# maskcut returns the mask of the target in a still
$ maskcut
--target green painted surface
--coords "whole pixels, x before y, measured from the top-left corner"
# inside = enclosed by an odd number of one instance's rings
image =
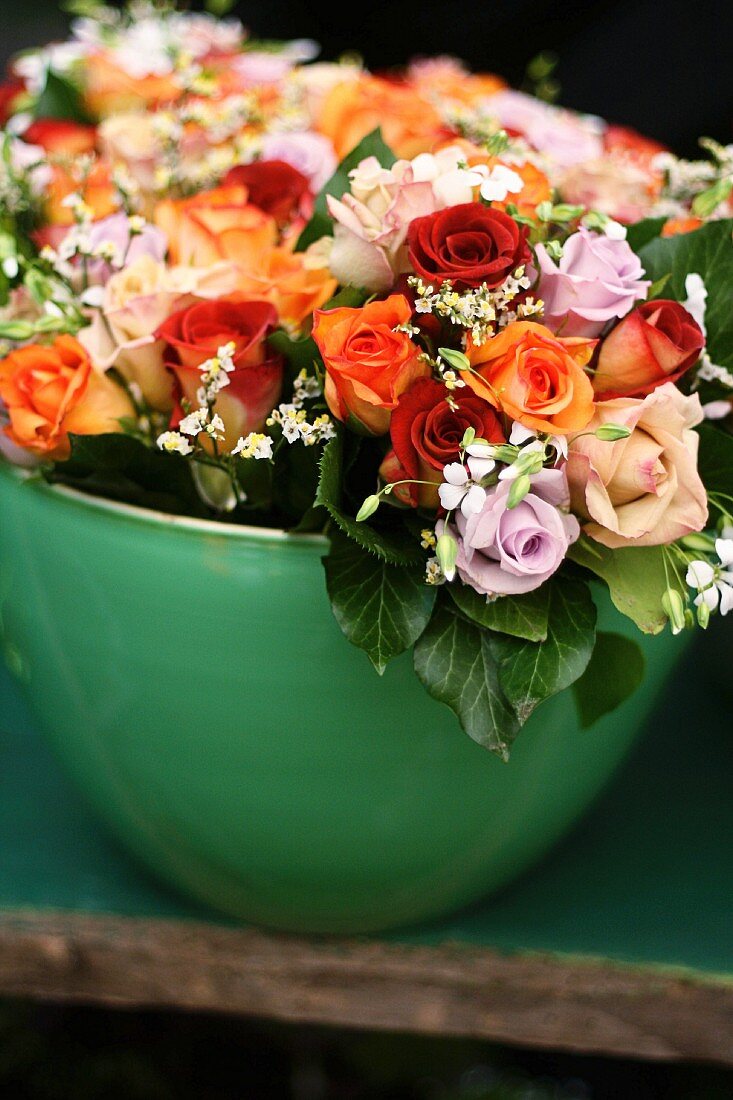
[[[213,827],[209,843],[262,869],[272,919],[273,858],[298,858],[290,881],[277,880],[280,923],[323,925],[325,903],[347,928],[399,903],[402,916],[477,896],[493,876],[508,878],[556,839],[612,766],[648,698],[635,699],[625,711],[625,731],[608,722],[584,733],[568,727],[571,711],[550,709],[552,741],[530,729],[508,769],[486,756],[448,723],[419,739],[398,708],[405,684],[381,685],[402,723],[392,739],[404,744],[399,753],[384,735],[375,699],[359,696],[363,658],[342,641],[330,619],[319,636],[318,604],[309,605],[310,655],[327,643],[333,662],[320,690],[339,691],[342,740],[360,729],[361,741],[347,753],[332,736],[323,753],[311,744],[323,723],[307,710],[297,732],[310,751],[286,744],[301,771],[294,771],[282,745],[259,802],[245,769],[235,773],[230,744],[237,738],[251,755],[265,731],[287,741],[283,717],[293,706],[293,683],[273,684],[275,720],[250,734],[245,721],[234,731],[220,714],[201,715],[201,652],[181,630],[176,662],[170,661],[164,603],[151,606],[153,589],[163,586],[170,605],[203,615],[205,595],[196,593],[194,564],[200,567],[200,537],[180,532],[191,548],[183,564],[137,563],[135,594],[119,579],[123,564],[142,544],[139,520],[111,520],[87,505],[52,500],[25,487],[22,524],[5,499],[0,547],[23,546],[25,553],[4,557],[2,599],[5,646],[22,673],[36,715],[65,712],[65,762],[88,789],[93,771],[98,808],[139,852],[135,821],[147,838],[162,801],[168,826],[175,817],[177,854],[186,853],[204,811],[191,802],[203,761],[216,773],[216,790],[209,790],[203,823]],[[636,758],[569,841],[513,887],[451,920],[396,937],[431,942],[451,937],[513,950],[568,951],[733,972],[733,937],[730,898],[733,811],[729,795],[733,746],[724,714],[704,680],[709,667],[690,674],[689,669],[668,690]],[[59,771],[10,679],[3,672],[0,750],[0,907],[44,906],[141,915],[198,916],[205,911],[158,885],[109,841]],[[209,544],[224,590],[206,589],[215,627],[231,640],[217,651],[220,666],[240,657],[230,623],[232,575]],[[150,723],[131,689],[143,693],[165,673],[171,680],[165,702],[178,695],[176,722],[166,720],[164,707]],[[238,835],[221,833],[222,823],[251,825],[266,793],[279,848],[264,840],[265,819],[260,820],[255,855]],[[82,582],[102,606],[87,604],[74,620],[76,634],[64,639],[59,615],[47,614],[49,592],[68,617],[79,607]],[[125,645],[124,617],[149,612],[146,647]],[[284,559],[270,546],[265,586],[261,550],[257,566],[268,605]],[[135,812],[119,826],[119,778],[132,766],[142,769],[123,789]],[[410,835],[396,853],[384,848],[386,827]],[[493,799],[479,790],[474,773],[485,765]],[[304,886],[302,855],[311,846],[307,875],[315,875],[316,889]],[[80,694],[89,742],[78,743]],[[107,634],[111,634],[120,665],[112,677]],[[109,706],[124,682],[131,693],[124,706]],[[497,860],[497,835],[511,840],[509,855]],[[334,833],[334,822],[343,829],[357,810],[356,825],[347,836]],[[38,552],[40,521],[53,535]],[[366,844],[376,835],[384,847],[371,853]],[[318,549],[310,548],[309,574],[317,564]],[[83,642],[85,617],[95,645]],[[253,877],[252,894],[262,896],[262,883]],[[300,673],[305,682],[311,672],[308,656]],[[407,798],[392,774],[398,765]],[[369,813],[365,795],[382,803]],[[284,893],[302,895],[284,908]]]

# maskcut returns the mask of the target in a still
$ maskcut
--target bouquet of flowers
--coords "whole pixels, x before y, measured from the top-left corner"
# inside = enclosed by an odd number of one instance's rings
[[[614,633],[597,633],[593,586],[606,586],[617,609],[645,632],[682,631],[733,608],[733,210],[733,149],[704,139],[705,159],[685,162],[635,132],[560,108],[446,58],[416,62],[400,73],[372,76],[355,59],[316,64],[313,42],[254,42],[237,22],[141,2],[121,11],[82,0],[70,41],[16,57],[0,90],[0,445],[6,459],[54,483],[167,513],[329,535],[324,578],[338,625],[381,674],[390,659],[414,646],[415,671],[429,693],[453,709],[469,736],[503,756],[538,703],[573,684],[585,725],[623,701],[644,675],[639,647]]]

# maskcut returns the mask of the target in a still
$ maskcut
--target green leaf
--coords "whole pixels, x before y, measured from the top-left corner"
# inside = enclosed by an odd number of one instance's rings
[[[68,460],[55,463],[47,475],[49,482],[64,484],[81,491],[118,501],[170,513],[206,518],[211,514],[197,493],[190,465],[182,456],[164,453],[124,434],[112,433],[92,436],[70,435],[71,454]]]
[[[638,252],[651,241],[659,237],[667,220],[666,216],[652,218],[648,218],[627,227],[626,241],[634,252]]]
[[[339,198],[350,188],[349,173],[364,159],[370,156],[375,156],[382,166],[389,168],[395,163],[396,156],[382,138],[381,131],[378,127],[362,140],[340,164],[333,175],[316,198],[312,217],[301,233],[296,246],[296,251],[303,251],[312,243],[322,237],[333,233],[333,221],[328,213],[327,196]]]
[[[324,448],[320,462],[320,476],[315,501],[316,505],[324,507],[341,530],[364,549],[391,564],[401,564],[422,563],[424,556],[417,541],[401,530],[391,531],[381,530],[367,523],[359,523],[344,511],[341,504],[343,461],[343,438],[340,432]]]
[[[436,587],[425,584],[422,568],[390,565],[367,552],[336,530],[331,535],[331,551],[324,560],[327,588],[336,620],[348,640],[365,651],[381,676],[390,660],[410,647],[422,633],[430,618],[436,598]]]
[[[491,647],[491,634],[467,622],[452,610],[448,602],[439,604],[428,626],[414,647],[414,664],[417,675],[431,696],[450,707],[458,717],[465,732],[476,742],[507,760],[509,755],[509,747],[520,729],[520,723],[499,685],[498,669]]]
[[[89,123],[90,119],[84,107],[81,95],[78,89],[72,82],[49,69],[46,74],[45,84],[38,96],[33,108],[33,114],[36,119],[56,119],[73,121],[81,123]]]
[[[322,370],[323,366],[319,350],[312,337],[308,335],[294,339],[282,328],[272,333],[268,338],[267,343],[275,352],[285,358],[290,368],[290,378],[294,379],[303,369],[312,377],[316,372],[316,368]]]
[[[606,582],[613,603],[620,612],[633,620],[642,632],[653,634],[660,633],[668,621],[662,606],[662,598],[667,587],[662,547],[626,547],[619,549],[609,549],[586,537],[582,537],[569,549],[569,557],[578,564],[586,568]]]
[[[582,728],[588,728],[606,714],[612,712],[637,690],[644,678],[645,658],[638,644],[632,640],[616,633],[598,632],[594,651],[586,672],[572,685]]]
[[[447,590],[456,605],[463,615],[481,627],[536,642],[544,640],[547,636],[549,608],[549,587],[544,585],[532,592],[519,596],[506,596],[490,601],[468,586],[457,582],[448,586]]]
[[[342,288],[330,299],[321,308],[326,311],[344,307],[351,308],[357,308],[363,305],[370,296],[368,292],[360,288],[347,286]]]
[[[502,635],[493,635],[492,651],[499,662],[499,682],[504,693],[514,708],[520,722],[524,723],[539,703],[568,687],[582,675],[590,661],[595,639],[596,610],[587,584],[580,579],[556,578],[546,583],[550,590],[547,640],[537,643]]]
[[[685,283],[686,275],[697,272],[703,279],[708,295],[706,303],[705,324],[707,332],[707,346],[710,357],[715,364],[733,368],[733,310],[731,306],[731,288],[733,284],[733,219],[714,221],[690,233],[654,240],[641,249],[640,256],[648,277],[656,281],[668,273],[670,277],[663,289],[663,296],[681,301],[686,299]]]
[[[733,436],[720,428],[704,423],[698,429],[700,440],[698,459],[698,471],[708,492],[724,493],[733,496]],[[725,503],[729,510],[733,510],[733,502],[727,500]]]

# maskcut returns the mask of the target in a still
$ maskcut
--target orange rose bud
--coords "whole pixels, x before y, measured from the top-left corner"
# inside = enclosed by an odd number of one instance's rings
[[[326,311],[319,310],[314,315],[313,337],[321,352],[326,368],[325,396],[330,410],[336,419],[348,422],[352,429],[368,434],[381,435],[388,432],[392,410],[396,407],[400,397],[417,379],[429,375],[430,368],[420,356],[420,349],[405,332],[395,331],[397,326],[407,324],[411,316],[411,306],[403,295],[395,294],[382,301],[373,301],[360,308],[342,308]]]
[[[666,238],[691,232],[701,227],[704,223],[702,219],[692,215],[688,217],[671,218],[665,224],[662,229],[661,236]]]
[[[234,261],[245,270],[259,267],[263,259],[276,244],[277,226],[273,218],[248,202],[248,190],[242,185],[232,185],[201,192],[189,198],[177,200],[166,199],[157,204],[153,221],[167,234],[172,262],[205,268],[223,260]]]
[[[517,422],[534,431],[563,435],[583,430],[594,415],[594,397],[592,385],[583,368],[589,362],[597,341],[580,337],[568,338],[557,337],[543,325],[534,322],[520,321],[509,325],[495,337],[480,346],[469,345],[467,352],[473,371],[463,373],[464,380],[472,389]]]
[[[617,397],[644,396],[663,383],[675,381],[697,361],[704,346],[704,336],[697,322],[679,302],[664,300],[654,300],[642,304],[622,319],[601,344],[597,368],[592,382],[597,400],[605,400]]]
[[[94,371],[89,357],[84,347],[70,335],[60,335],[51,346],[29,345],[13,351],[0,364],[0,398],[6,407],[11,422],[5,430],[10,440],[18,446],[50,459],[63,459],[70,453],[69,434],[99,434],[119,431],[119,419],[133,414],[133,407],[124,390],[109,378]]]

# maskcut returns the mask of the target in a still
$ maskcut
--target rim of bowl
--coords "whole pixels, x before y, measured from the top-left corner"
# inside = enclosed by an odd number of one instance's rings
[[[330,543],[325,535],[318,533],[290,533],[283,529],[231,523],[172,514],[112,500],[92,494],[88,494],[64,485],[47,483],[35,471],[21,468],[0,460],[0,469],[18,481],[31,482],[39,492],[64,499],[98,512],[107,512],[134,520],[140,523],[167,527],[186,532],[213,535],[218,537],[281,543],[294,546],[327,547]]]

